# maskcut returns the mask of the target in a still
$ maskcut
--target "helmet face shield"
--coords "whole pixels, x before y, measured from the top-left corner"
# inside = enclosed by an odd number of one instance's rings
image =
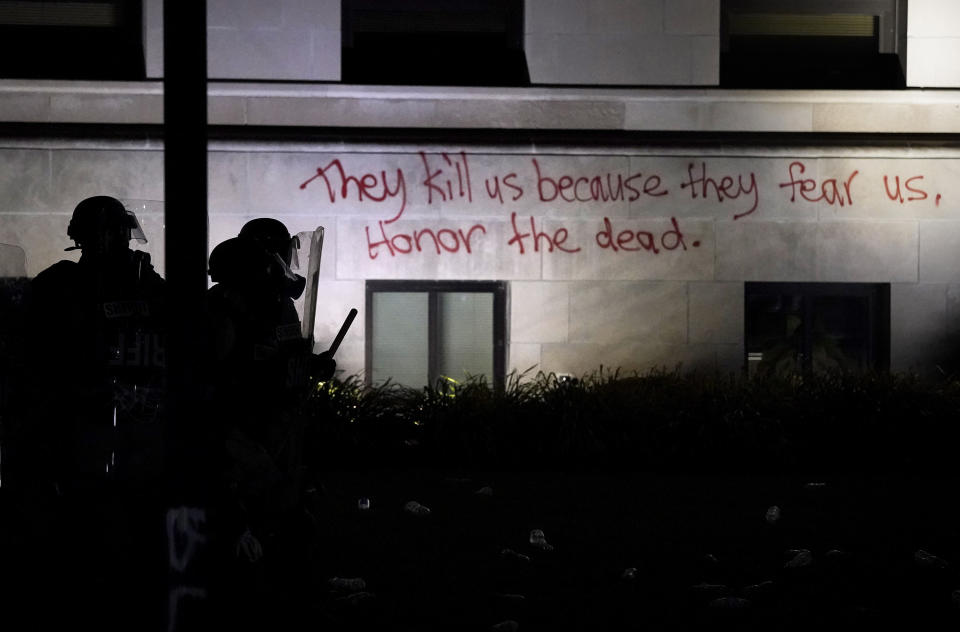
[[[133,211],[126,209],[127,218],[130,231],[130,239],[134,239],[140,244],[146,244],[148,241],[142,227]]]
[[[298,252],[300,248],[300,241],[298,235],[295,235],[290,238],[287,255],[285,259],[288,266],[291,270],[296,270],[300,269]]]
[[[292,299],[296,299],[301,296],[305,288],[306,281],[304,277],[294,272],[278,253],[269,253],[274,260],[276,273],[284,295]]]

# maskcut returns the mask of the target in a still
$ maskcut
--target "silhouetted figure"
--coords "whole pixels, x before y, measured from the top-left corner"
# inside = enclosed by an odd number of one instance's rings
[[[44,594],[42,603],[57,603],[36,613],[111,629],[150,629],[163,623],[165,560],[162,505],[160,499],[163,459],[162,409],[165,380],[165,283],[152,267],[148,253],[129,249],[130,239],[146,240],[134,214],[113,197],[95,196],[78,203],[66,232],[82,252],[78,262],[63,260],[42,271],[31,283],[29,300],[30,388],[28,429],[30,450],[29,465],[37,512],[49,511],[51,529],[36,536],[50,558],[42,572],[55,595]]]
[[[301,324],[293,302],[302,296],[306,286],[306,278],[293,272],[291,267],[300,263],[296,260],[300,241],[297,236],[292,237],[283,223],[273,218],[257,218],[247,222],[241,229],[238,237],[258,244],[264,248],[270,258],[270,275],[274,278],[281,297],[283,326],[287,336],[292,335],[292,323]],[[309,362],[308,373],[313,382],[328,380],[335,374],[336,363],[331,354],[326,351],[314,355],[312,351],[306,356]]]
[[[236,623],[255,627],[258,613],[269,620],[290,611],[280,600],[303,584],[295,577],[302,571],[307,552],[302,549],[310,539],[310,527],[303,512],[301,460],[303,421],[300,408],[311,384],[332,377],[335,364],[328,356],[314,356],[309,341],[301,337],[301,325],[293,301],[304,291],[304,279],[289,269],[297,246],[282,223],[265,218],[248,223],[237,238],[227,239],[212,250],[209,263],[211,279],[217,283],[208,292],[213,361],[211,411],[222,423],[225,492],[220,521],[221,540],[233,571],[225,574],[232,581],[230,602],[248,606]]]

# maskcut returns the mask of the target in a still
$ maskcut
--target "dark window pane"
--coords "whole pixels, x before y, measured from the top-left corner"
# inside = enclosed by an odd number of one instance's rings
[[[813,310],[814,318],[813,327],[812,356],[815,370],[831,369],[862,370],[870,368],[872,363],[872,342],[870,338],[870,329],[869,298],[860,296],[849,297],[835,296],[813,298]]]
[[[896,51],[905,39],[905,17],[898,13],[895,0],[837,0],[833,2],[796,3],[783,0],[722,0],[721,7],[720,87],[728,88],[807,89],[904,89],[903,51]]]
[[[748,356],[748,373],[753,374],[758,371],[795,372],[801,369],[803,350],[803,312],[802,297],[794,294],[772,294],[747,295],[746,318],[748,324],[746,345]]]
[[[79,1],[69,2],[27,0],[0,3],[0,78],[138,80],[145,78],[141,0],[115,0],[99,2]]]
[[[342,81],[346,83],[394,85],[529,86],[529,75],[523,50],[523,3],[518,0],[423,0],[401,3],[378,0],[345,0],[342,4]]]
[[[840,370],[857,371],[888,368],[889,362],[889,284],[808,283],[746,283],[745,308],[747,371],[749,375],[766,372],[781,373]]]

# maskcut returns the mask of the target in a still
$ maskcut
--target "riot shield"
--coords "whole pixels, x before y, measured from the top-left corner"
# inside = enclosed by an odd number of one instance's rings
[[[306,285],[304,293],[297,306],[301,319],[301,336],[305,339],[309,340],[312,351],[314,340],[314,329],[316,318],[316,306],[319,277],[319,273],[324,237],[324,226],[318,226],[315,230],[301,232],[296,235],[299,245],[298,252],[295,260],[300,273],[306,277]]]

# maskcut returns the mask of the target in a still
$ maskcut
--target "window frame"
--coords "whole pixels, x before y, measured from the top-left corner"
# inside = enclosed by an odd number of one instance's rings
[[[901,44],[898,37],[898,20],[905,23],[903,16],[906,7],[901,5],[901,0],[843,0],[843,4],[838,4],[836,0],[806,0],[803,4],[789,3],[767,0],[721,0],[721,49],[729,46],[728,20],[729,14],[734,12],[810,14],[854,13],[874,15],[879,22],[878,35],[879,53],[896,53]]]
[[[373,347],[373,294],[380,292],[419,292],[428,294],[428,375],[429,385],[434,386],[439,376],[437,370],[439,363],[438,339],[439,295],[445,292],[468,293],[493,293],[493,370],[492,383],[495,388],[502,388],[505,381],[506,369],[507,329],[507,283],[503,281],[412,280],[366,280],[365,286],[365,383],[372,386]]]
[[[749,371],[749,345],[751,324],[748,303],[751,297],[755,296],[795,294],[801,296],[805,323],[811,322],[813,299],[820,297],[859,297],[868,299],[868,318],[866,338],[871,341],[869,363],[874,371],[888,371],[890,366],[890,306],[891,284],[882,282],[771,282],[753,281],[744,283],[744,323],[743,370],[746,375]],[[804,327],[801,369],[804,374],[813,372],[812,359],[813,333],[809,327]]]
[[[907,0],[809,0],[800,4],[786,0],[720,0],[720,87],[732,89],[829,89],[886,90],[906,88],[907,24]],[[790,71],[795,75],[789,82],[781,70],[774,71],[766,65],[776,60],[777,65],[795,63],[797,56],[806,57],[809,51],[789,47],[763,54],[740,56],[731,51],[731,16],[746,13],[778,15],[825,15],[850,14],[873,17],[876,25],[876,49],[873,56],[860,55],[853,57],[868,66],[855,68],[833,62],[828,66],[802,65]],[[893,69],[892,57],[897,57],[899,64],[898,72]],[[791,38],[774,38],[781,43]],[[816,46],[815,36],[808,44]],[[824,44],[833,38],[820,38]],[[860,75],[865,71],[869,71],[864,78]],[[835,53],[844,53],[845,48]],[[760,61],[752,61],[751,56]]]

